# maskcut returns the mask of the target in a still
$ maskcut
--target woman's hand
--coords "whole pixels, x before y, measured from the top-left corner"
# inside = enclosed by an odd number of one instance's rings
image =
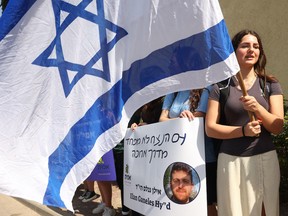
[[[242,96],[240,99],[241,103],[242,101],[243,107],[244,109],[251,112],[255,112],[259,111],[260,106],[261,106],[256,99],[252,96],[246,95],[248,96]]]
[[[194,116],[192,112],[188,110],[185,110],[181,112],[179,116],[181,118],[188,118],[189,120],[193,120],[194,118]]]
[[[133,123],[131,126],[131,130],[133,131],[138,127],[137,123]]]
[[[244,126],[243,127],[243,135],[246,136],[252,137],[256,136],[261,133],[261,125],[259,121],[253,121],[248,123]]]
[[[146,122],[142,122],[137,125],[137,123],[133,123],[131,126],[131,130],[133,131],[139,126],[147,125],[147,123]]]

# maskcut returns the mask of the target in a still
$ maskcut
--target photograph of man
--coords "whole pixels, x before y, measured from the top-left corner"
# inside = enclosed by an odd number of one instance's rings
[[[171,169],[170,178],[170,186],[172,193],[171,201],[172,201],[178,204],[186,204],[191,202],[195,197],[192,196],[194,186],[192,174],[192,167],[191,167],[187,164],[179,162],[175,163],[174,163]]]

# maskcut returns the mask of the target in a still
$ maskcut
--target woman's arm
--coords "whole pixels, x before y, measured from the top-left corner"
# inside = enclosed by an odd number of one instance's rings
[[[257,119],[261,120],[261,121],[263,125],[270,133],[277,134],[281,133],[283,131],[284,121],[284,114],[283,99],[283,95],[271,95],[269,98],[270,110],[268,111],[262,106],[261,106],[253,96],[247,96],[240,98],[243,103],[244,109],[248,110],[255,113]]]
[[[159,122],[166,121],[170,119],[169,116],[170,109],[172,105],[175,98],[175,94],[177,93],[171,93],[173,94],[169,94],[164,97],[163,106],[162,105],[162,110],[161,114],[159,118]]]
[[[243,126],[231,126],[219,124],[220,116],[220,106],[219,102],[215,100],[209,99],[208,102],[208,107],[206,115],[205,128],[207,136],[214,138],[221,139],[228,139],[239,138],[244,136],[255,136],[261,132],[259,122],[257,121],[250,122],[242,127]]]
[[[172,119],[170,118],[169,117],[169,110],[165,109],[163,109],[160,116],[159,121],[160,122],[166,121]]]
[[[173,119],[177,119],[175,118],[170,118],[169,115],[169,110],[164,110],[166,109],[162,110],[159,120],[159,122],[166,121]]]

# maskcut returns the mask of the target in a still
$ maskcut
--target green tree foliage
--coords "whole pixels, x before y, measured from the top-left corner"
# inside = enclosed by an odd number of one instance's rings
[[[288,195],[287,197],[288,191],[288,171],[287,173],[288,167],[288,117],[287,104],[285,107],[285,114],[284,129],[282,133],[276,136],[274,136],[274,143],[276,146],[279,160],[281,173],[280,192],[280,202],[283,203],[287,203],[288,201]]]

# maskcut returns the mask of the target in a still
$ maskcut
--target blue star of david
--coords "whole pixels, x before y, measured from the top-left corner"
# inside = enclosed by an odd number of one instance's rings
[[[110,82],[110,72],[108,58],[108,53],[115,45],[119,40],[128,34],[124,29],[105,19],[103,0],[97,0],[97,15],[85,10],[85,8],[94,0],[83,0],[76,6],[63,1],[53,0],[52,3],[55,16],[56,36],[48,47],[34,60],[33,64],[45,67],[58,67],[65,96],[68,97],[71,91],[78,81],[86,74],[102,78],[108,82]],[[78,17],[82,18],[93,23],[98,24],[99,28],[99,32],[100,48],[90,60],[84,65],[67,61],[64,58],[61,40],[61,35],[70,24]],[[107,43],[106,29],[107,29],[115,33],[114,39]],[[92,68],[95,63],[100,60],[102,58],[103,71],[98,69]],[[67,12],[69,14],[60,25],[60,10]],[[76,73],[71,82],[69,81],[68,70]],[[49,58],[55,48],[56,52],[56,58]]]

